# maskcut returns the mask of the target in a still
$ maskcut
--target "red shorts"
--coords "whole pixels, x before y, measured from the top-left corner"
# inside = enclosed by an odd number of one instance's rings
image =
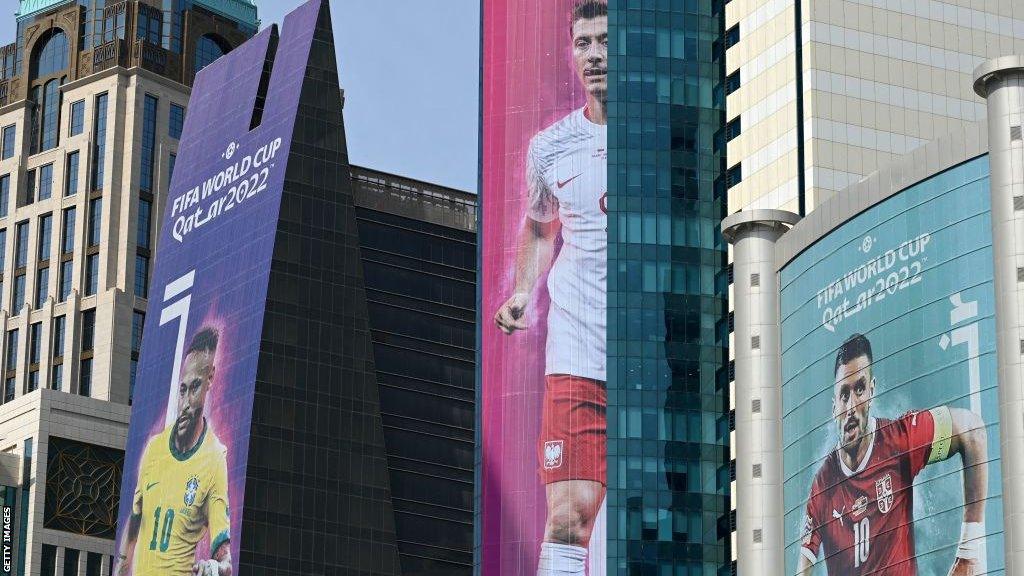
[[[581,377],[565,375],[547,375],[538,451],[541,478],[545,484],[568,480],[592,480],[607,485],[607,432],[606,417],[607,395],[605,382]]]

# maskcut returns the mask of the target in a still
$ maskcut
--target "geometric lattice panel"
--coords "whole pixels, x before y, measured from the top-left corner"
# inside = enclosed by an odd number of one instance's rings
[[[47,467],[44,524],[45,528],[78,534],[111,539],[115,537],[121,479],[124,463],[123,451],[57,438],[51,437]]]

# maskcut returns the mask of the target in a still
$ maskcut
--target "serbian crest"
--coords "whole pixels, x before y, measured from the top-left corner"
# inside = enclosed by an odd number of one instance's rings
[[[198,477],[192,476],[186,484],[186,489],[184,497],[184,502],[186,506],[192,506],[195,502],[199,486]]]
[[[556,441],[549,441],[544,444],[544,469],[555,469],[561,467],[563,456],[563,441],[560,440]]]
[[[889,512],[892,508],[894,500],[893,488],[891,474],[887,474],[880,479],[875,481],[876,492],[878,509],[884,514]]]

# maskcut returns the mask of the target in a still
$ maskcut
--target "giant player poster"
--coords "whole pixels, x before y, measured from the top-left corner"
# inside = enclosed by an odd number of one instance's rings
[[[279,44],[273,26],[203,70],[196,79],[165,208],[137,376],[120,503],[115,575],[194,574],[201,576],[226,576],[240,572],[239,555],[252,407],[267,288],[285,176],[298,103],[321,2],[313,0],[287,16]],[[275,63],[270,78],[264,78],[267,58]]]
[[[804,251],[781,270],[784,482],[786,574],[839,576],[875,574],[975,576],[1004,573],[992,248],[987,158],[980,157],[914,185],[843,224]]]
[[[482,227],[481,250],[481,401],[480,560],[483,575],[605,574],[606,406],[607,131],[606,127],[608,7],[602,0],[490,0],[483,4]]]

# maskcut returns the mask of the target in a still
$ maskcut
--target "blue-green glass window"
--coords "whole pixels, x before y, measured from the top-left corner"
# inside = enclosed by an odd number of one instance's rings
[[[99,269],[99,254],[89,254],[86,259],[86,284],[85,295],[88,296],[94,295],[98,292]]]
[[[174,170],[176,162],[176,154],[169,154],[168,171],[168,188],[169,188],[171,180]]]
[[[185,108],[176,104],[171,104],[169,112],[169,126],[168,130],[170,138],[180,139],[183,130],[183,126],[185,115]]]
[[[14,156],[16,145],[16,125],[10,125],[3,128],[2,137],[2,159],[8,159]]]
[[[70,135],[73,136],[81,134],[84,130],[85,114],[85,100],[79,100],[71,104]]]
[[[48,294],[49,286],[49,267],[45,268],[42,268],[37,271],[36,286],[36,294],[34,306],[35,309],[40,309],[45,302]]]
[[[41,117],[42,121],[41,133],[39,142],[33,141],[34,152],[49,150],[57,146],[59,139],[59,121],[62,96],[60,88],[61,80],[55,79],[46,82],[42,90],[42,105],[40,110],[38,103],[35,113]]]
[[[104,93],[97,96],[95,102],[93,154],[91,176],[91,185],[93,190],[102,189],[105,175],[107,119],[108,94]]]
[[[152,226],[151,224],[152,216],[151,212],[152,208],[152,202],[145,199],[141,199],[139,205],[139,209],[137,227],[137,247],[147,249],[151,248],[151,236]]]
[[[742,164],[738,164],[733,167],[728,169],[726,179],[726,183],[727,187],[731,187],[742,182]]]
[[[196,47],[194,65],[194,71],[197,73],[217,59],[227,53],[227,49],[222,42],[210,35],[204,35],[198,41]]]
[[[58,364],[53,366],[51,376],[50,388],[56,391],[61,391],[63,388],[63,377],[64,373],[63,368],[63,364]]]
[[[69,154],[66,160],[64,197],[75,195],[78,191],[79,183],[80,152],[76,151]]]
[[[7,229],[0,229],[0,276],[5,272],[6,258],[6,237]]]
[[[42,261],[49,260],[51,252],[52,220],[52,214],[47,214],[40,217],[39,221],[38,236],[38,251],[37,260]]]
[[[16,233],[15,268],[23,268],[27,265],[29,245],[29,233],[30,227],[28,221],[17,223]]]
[[[99,246],[101,239],[102,217],[102,198],[96,198],[89,201],[89,222],[88,247]]]
[[[53,171],[53,164],[47,164],[39,168],[39,177],[38,200],[46,200],[52,197]]]
[[[16,275],[14,279],[11,307],[11,315],[15,316],[19,315],[26,301],[26,276],[23,270],[22,272]]]
[[[64,32],[59,29],[54,29],[47,38],[35,48],[35,53],[32,58],[30,71],[32,78],[42,78],[56,74],[68,68],[69,62],[69,46],[68,39]]]
[[[29,364],[38,364],[43,355],[43,322],[34,322],[29,328]]]
[[[62,315],[54,318],[52,326],[53,341],[52,344],[52,356],[55,358],[60,358],[64,356],[66,329],[66,317]]]
[[[18,341],[19,334],[17,329],[8,331],[8,337],[6,355],[6,362],[5,367],[7,371],[14,371],[17,367]]]
[[[148,298],[150,259],[146,256],[138,253],[136,256],[135,281],[135,295],[142,298]]]
[[[725,48],[727,49],[733,46],[739,42],[740,38],[740,24],[738,23],[726,31],[725,38]]]
[[[37,183],[37,174],[35,169],[26,171],[26,183],[25,202],[21,205],[27,205],[35,202]]]
[[[61,249],[62,255],[72,254],[74,249],[74,236],[76,224],[76,207],[70,207],[64,210],[61,244]]]
[[[726,124],[725,131],[725,137],[727,141],[731,140],[735,138],[741,134],[741,121],[739,117],[738,117]]]
[[[6,217],[8,214],[10,198],[10,174],[0,176],[0,217]]]
[[[740,73],[739,69],[732,74],[727,77],[725,81],[725,91],[726,95],[730,94],[736,91],[741,85]]]
[[[61,261],[60,275],[61,273],[60,281],[59,302],[64,302],[70,295],[73,285],[73,261],[71,260]]]
[[[144,100],[144,107],[142,133],[141,165],[140,188],[144,191],[153,192],[156,152],[156,134],[158,103],[158,99],[147,94]]]
[[[84,352],[93,351],[95,344],[95,333],[96,313],[95,309],[83,310],[81,318],[82,322],[82,331],[81,350]]]
[[[92,358],[82,359],[80,366],[79,389],[79,395],[87,397],[91,396],[91,390],[93,363]]]
[[[144,5],[139,5],[139,13],[137,19],[137,37],[157,46],[162,45],[163,22],[161,12]]]

